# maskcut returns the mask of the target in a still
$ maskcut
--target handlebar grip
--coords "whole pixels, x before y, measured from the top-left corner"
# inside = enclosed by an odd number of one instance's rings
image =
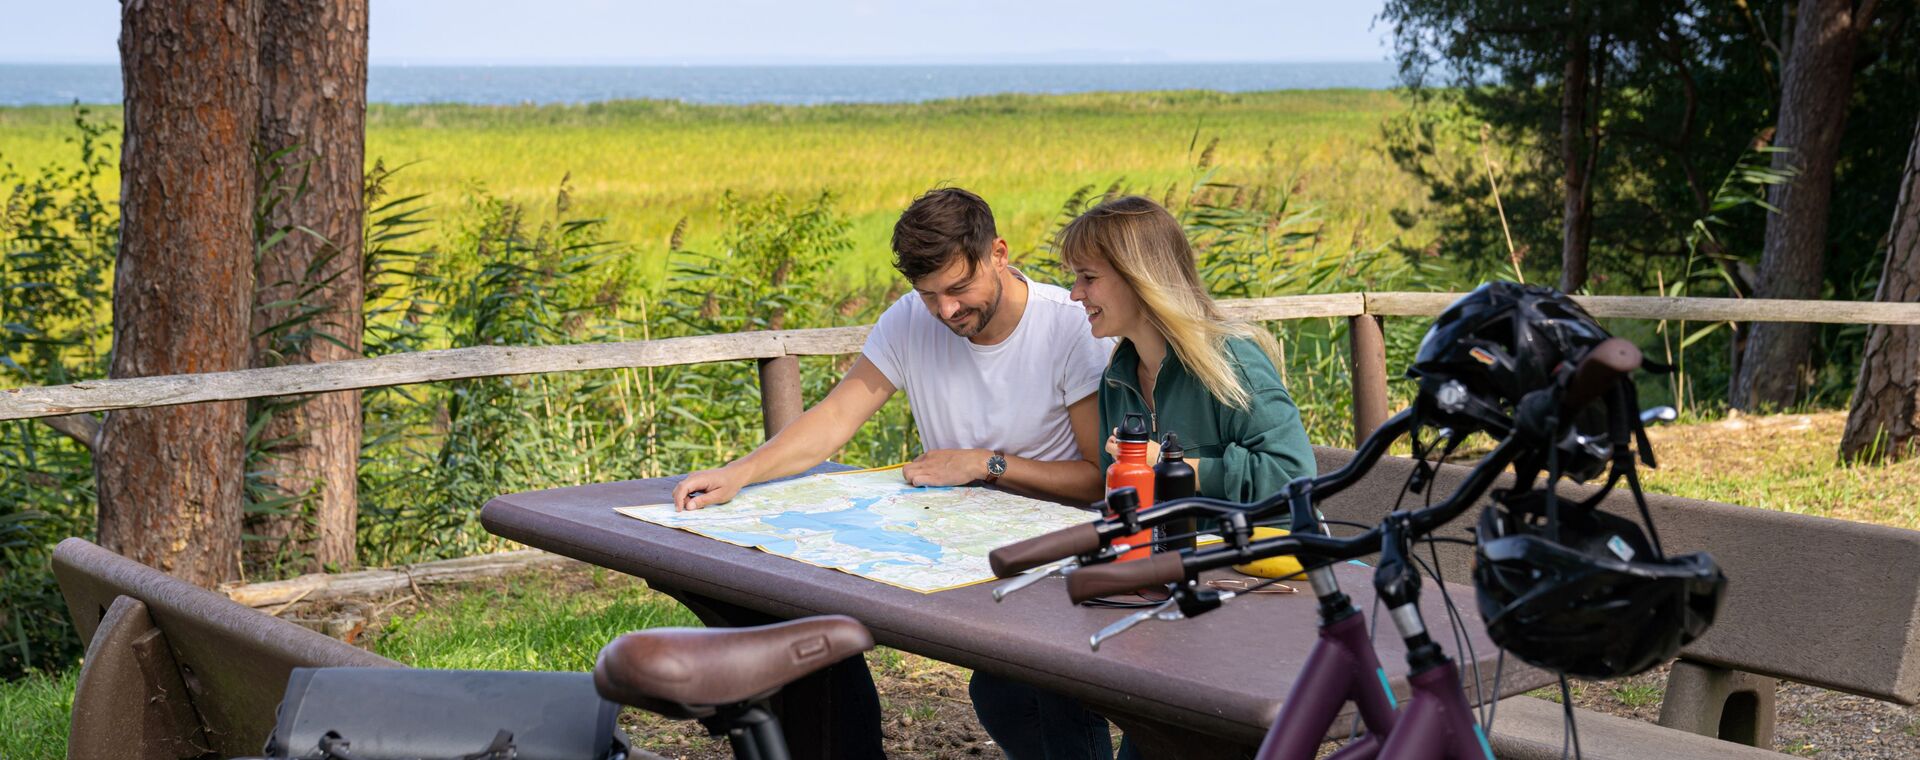
[[[1101,546],[1096,524],[1089,522],[1045,534],[992,550],[989,555],[990,566],[996,577],[1007,578],[1054,561],[1099,550]]]
[[[1640,367],[1643,359],[1641,351],[1631,341],[1614,336],[1595,346],[1582,359],[1569,383],[1564,399],[1564,409],[1578,410],[1597,398],[1612,384]]]
[[[1095,565],[1079,568],[1067,576],[1068,595],[1076,603],[1111,594],[1128,593],[1181,580],[1186,576],[1181,552],[1163,552],[1141,560]]]

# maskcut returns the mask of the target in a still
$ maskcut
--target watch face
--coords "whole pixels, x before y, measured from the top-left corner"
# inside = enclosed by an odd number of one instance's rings
[[[997,454],[990,457],[987,464],[988,464],[989,473],[994,477],[998,477],[1004,474],[1006,463],[1003,456]]]

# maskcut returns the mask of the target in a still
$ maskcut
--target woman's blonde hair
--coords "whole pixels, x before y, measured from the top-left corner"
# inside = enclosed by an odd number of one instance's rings
[[[1270,334],[1254,325],[1225,319],[1199,277],[1193,249],[1178,221],[1164,208],[1150,199],[1129,195],[1104,202],[1080,215],[1063,229],[1059,238],[1059,254],[1069,268],[1097,257],[1106,261],[1133,288],[1144,305],[1146,318],[1164,336],[1178,357],[1218,401],[1240,409],[1249,408],[1251,397],[1237,375],[1225,341],[1236,336],[1254,341],[1277,367],[1282,361],[1279,346]]]

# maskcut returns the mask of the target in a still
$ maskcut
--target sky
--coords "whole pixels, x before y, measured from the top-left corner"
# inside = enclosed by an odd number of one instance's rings
[[[1132,0],[977,0],[973,2],[882,2],[878,0],[677,0],[637,2],[603,0],[370,0],[369,58],[373,64],[531,65],[1134,62],[1281,62],[1384,61],[1388,56],[1385,27],[1373,23],[1384,0],[1222,0],[1202,3]],[[0,63],[116,63],[121,3],[113,0],[0,0]]]

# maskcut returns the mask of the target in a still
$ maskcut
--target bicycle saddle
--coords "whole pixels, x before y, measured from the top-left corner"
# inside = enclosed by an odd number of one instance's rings
[[[600,651],[593,675],[595,687],[603,698],[678,719],[702,718],[714,714],[718,707],[764,699],[789,682],[875,646],[870,632],[854,618],[831,614],[764,626],[731,629],[661,628],[623,634]]]

